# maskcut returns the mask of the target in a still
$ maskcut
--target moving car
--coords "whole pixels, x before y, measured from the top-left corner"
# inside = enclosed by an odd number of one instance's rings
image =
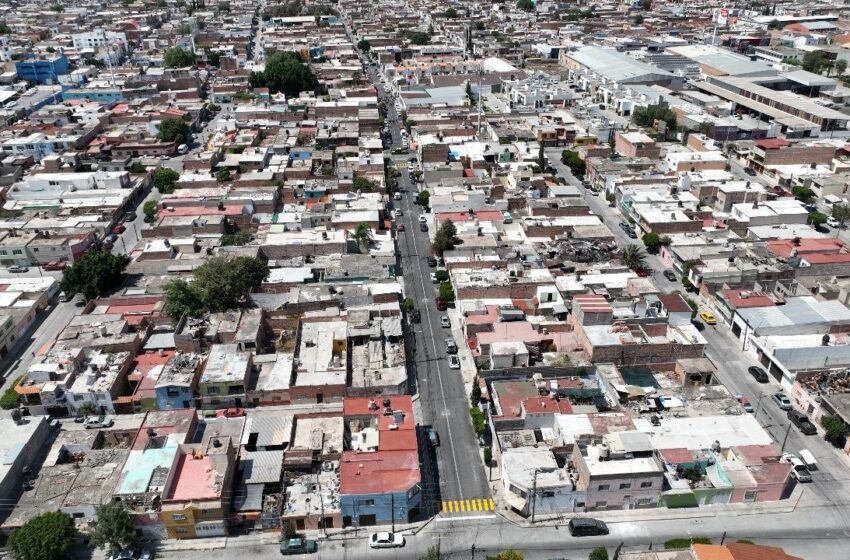
[[[85,419],[84,424],[85,429],[106,428],[110,427],[114,424],[114,420],[107,416],[90,416]]]
[[[787,414],[788,419],[805,435],[813,435],[817,434],[817,429],[810,421],[806,415],[799,411],[789,410]]]
[[[668,269],[663,272],[663,275],[668,281],[675,282],[677,278],[675,274],[672,269]]]
[[[748,372],[760,383],[769,383],[769,378],[767,372],[763,368],[754,366],[748,368]]]
[[[7,268],[8,272],[13,273],[23,273],[28,271],[28,267],[27,267],[23,265],[12,265]]]
[[[450,328],[450,325],[451,326],[449,317],[447,315],[443,315],[440,317],[440,321],[441,327],[446,328]]]
[[[370,548],[391,548],[404,547],[406,542],[404,537],[400,534],[388,532],[378,532],[372,534],[369,539],[369,544]]]
[[[394,200],[402,200],[402,194],[398,191],[394,193]]]
[[[718,323],[715,317],[712,312],[708,311],[702,311],[699,315],[703,322],[709,325],[714,325]]]
[[[735,396],[741,405],[745,412],[752,413],[755,411],[749,400],[741,394]]]
[[[460,362],[458,357],[454,354],[450,354],[448,357],[448,361],[449,369],[460,369]]]
[[[317,549],[317,542],[314,540],[309,540],[298,537],[281,541],[279,549],[281,555],[295,555],[316,553]]]
[[[426,439],[430,447],[438,447],[440,444],[439,435],[433,427],[428,427],[425,432]]]
[[[776,393],[772,397],[782,411],[783,410],[789,411],[792,409],[792,405],[790,401],[784,393],[781,391]]]
[[[51,271],[64,270],[66,267],[66,263],[63,261],[50,261],[41,267],[45,270]]]
[[[448,354],[456,354],[458,350],[457,346],[455,342],[452,338],[446,338],[445,340],[446,350]]]
[[[607,526],[603,521],[591,518],[574,518],[569,521],[568,527],[570,534],[575,537],[606,535],[610,533]]]

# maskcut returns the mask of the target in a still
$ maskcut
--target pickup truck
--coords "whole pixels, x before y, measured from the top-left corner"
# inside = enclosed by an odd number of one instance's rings
[[[315,553],[317,550],[317,541],[304,539],[299,537],[281,541],[280,546],[280,555],[293,555],[309,553]]]

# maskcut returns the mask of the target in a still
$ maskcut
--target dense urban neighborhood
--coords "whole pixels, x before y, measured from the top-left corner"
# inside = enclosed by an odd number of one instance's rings
[[[850,49],[850,8],[843,2],[456,0],[5,0],[0,9],[0,557],[21,560],[105,559],[113,560],[269,558],[463,560],[830,560],[850,557]]]

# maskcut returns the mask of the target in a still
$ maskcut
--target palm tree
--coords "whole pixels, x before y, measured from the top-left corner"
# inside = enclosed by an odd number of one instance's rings
[[[643,267],[646,261],[646,254],[638,245],[630,244],[623,248],[622,259],[625,265],[632,269]]]
[[[368,224],[364,223],[359,223],[352,236],[356,241],[360,250],[368,249],[369,245],[372,241],[372,232]]]

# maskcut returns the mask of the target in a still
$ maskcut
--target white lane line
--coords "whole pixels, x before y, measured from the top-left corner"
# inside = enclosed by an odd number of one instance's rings
[[[438,522],[452,522],[468,520],[475,520],[490,519],[498,517],[494,514],[489,515],[468,516],[454,517],[446,517],[438,516],[435,521]]]

